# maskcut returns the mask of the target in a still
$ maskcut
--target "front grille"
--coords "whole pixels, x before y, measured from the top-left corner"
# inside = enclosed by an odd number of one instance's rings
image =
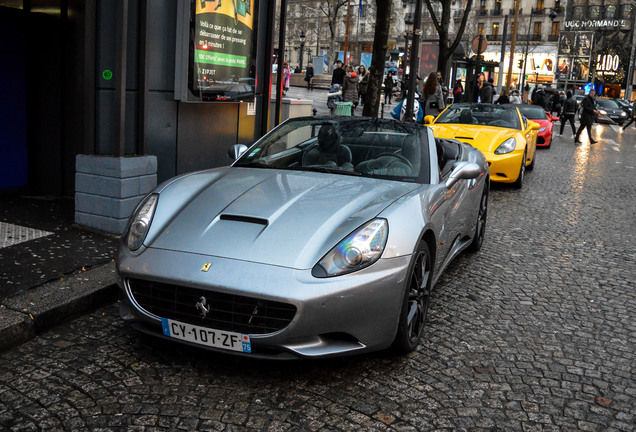
[[[275,332],[286,327],[292,320],[296,312],[296,307],[290,304],[253,298],[249,297],[222,293],[177,285],[134,279],[129,279],[128,283],[132,297],[144,310],[154,315],[204,327],[227,331],[251,334],[266,334]],[[205,297],[209,311],[203,318],[196,306],[201,297]]]
[[[538,136],[537,139],[537,144],[545,144],[545,140],[544,137]]]

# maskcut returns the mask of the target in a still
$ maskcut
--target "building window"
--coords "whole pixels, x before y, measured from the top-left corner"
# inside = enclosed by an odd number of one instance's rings
[[[609,5],[605,7],[605,11],[604,18],[607,19],[614,19],[616,14],[616,6],[614,5]]]
[[[537,0],[537,9],[539,10],[543,10],[544,8],[544,0]]]
[[[484,23],[478,23],[478,34],[484,34]]]
[[[584,14],[585,6],[575,6],[573,9],[573,14],[575,19],[582,19],[584,18]]]
[[[553,22],[552,24],[551,35],[554,36],[558,36],[560,31],[560,22]]]
[[[498,23],[494,23],[492,27],[492,35],[496,37],[499,35],[499,31],[500,25]]]
[[[533,36],[534,36],[533,40],[540,40],[542,25],[542,23],[540,22],[536,22],[534,23],[534,27]]]
[[[365,27],[365,23],[361,23],[360,22],[359,27],[360,34],[364,35],[366,30]]]
[[[593,19],[599,19],[600,17],[600,6],[590,6],[590,18]]]
[[[621,18],[624,19],[630,19],[632,16],[633,6],[630,4],[622,4],[621,7]]]
[[[487,4],[486,6],[487,0],[480,0],[479,14],[482,16],[487,15],[487,9],[486,11]]]

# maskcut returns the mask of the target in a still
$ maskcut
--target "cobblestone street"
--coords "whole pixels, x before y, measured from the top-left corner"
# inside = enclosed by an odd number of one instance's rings
[[[538,149],[536,168],[527,174],[523,189],[492,186],[485,243],[480,253],[462,255],[452,263],[435,287],[425,336],[417,351],[401,358],[387,353],[316,362],[267,362],[214,354],[152,339],[125,326],[119,317],[117,305],[111,305],[48,332],[0,356],[0,430],[198,430],[339,431],[352,430],[431,431],[635,431],[636,418],[636,127],[620,133],[616,126],[594,126],[599,144],[575,146],[570,136],[556,137],[550,149]]]

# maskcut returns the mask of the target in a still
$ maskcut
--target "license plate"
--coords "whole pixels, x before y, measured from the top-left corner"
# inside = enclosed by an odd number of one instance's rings
[[[234,332],[222,331],[180,322],[165,318],[161,318],[162,322],[163,334],[170,337],[191,342],[202,345],[247,353],[251,353],[251,341],[249,335]]]

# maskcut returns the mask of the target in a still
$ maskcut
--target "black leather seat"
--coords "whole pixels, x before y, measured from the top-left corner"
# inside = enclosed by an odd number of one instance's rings
[[[438,162],[442,175],[451,170],[453,165],[451,162],[456,160],[460,157],[461,145],[457,140],[446,139],[436,138],[436,146],[438,158]]]
[[[326,124],[321,127],[318,133],[318,145],[310,149],[303,155],[302,166],[336,166],[348,168],[353,168],[352,162],[352,154],[350,150],[347,146],[341,144],[341,139],[334,126],[330,124]]]
[[[472,113],[470,109],[462,109],[460,113],[459,122],[463,124],[473,124],[473,118]]]

